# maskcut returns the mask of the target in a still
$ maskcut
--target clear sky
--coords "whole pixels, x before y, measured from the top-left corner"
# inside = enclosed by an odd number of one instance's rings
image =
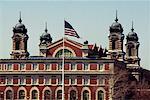
[[[64,19],[68,21],[74,28],[83,39],[78,39],[69,37],[69,38],[77,41],[82,43],[87,40],[91,43],[97,43],[97,45],[101,45],[108,48],[108,41],[109,27],[114,21],[116,8],[118,11],[118,15],[119,21],[123,27],[125,36],[130,32],[132,19],[134,22],[134,28],[139,37],[140,46],[139,55],[141,58],[141,66],[147,69],[150,69],[150,38],[150,1],[136,0],[132,1],[122,0],[123,1],[103,0],[105,1],[99,0],[94,1],[92,0],[84,0],[80,1],[66,0],[65,1],[61,0],[57,1],[53,0],[54,1],[48,0],[43,1],[38,0],[30,1],[21,0],[16,1],[12,0],[6,0],[4,1],[0,1],[0,58],[10,58],[10,54],[12,47],[12,40],[11,38],[13,34],[12,30],[14,26],[18,23],[19,15],[19,11],[23,12],[22,13],[22,18],[23,22],[28,30],[29,39],[28,44],[28,50],[32,56],[35,55],[39,55],[39,46],[38,48],[40,35],[44,32],[45,26],[45,22],[49,23],[48,24],[48,31],[51,35],[53,39],[53,42],[61,38],[64,31]],[[126,40],[125,38],[124,43],[125,45]]]

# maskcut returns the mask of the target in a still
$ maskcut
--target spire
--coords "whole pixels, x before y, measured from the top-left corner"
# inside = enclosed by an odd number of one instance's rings
[[[48,29],[47,31],[47,21],[45,24],[45,31],[47,34]]]
[[[133,24],[133,20],[132,22],[132,26],[131,31],[133,32],[134,31]]]
[[[117,22],[118,20],[117,13],[117,9],[116,12],[116,17],[115,21]]]
[[[20,10],[19,15],[20,19],[19,20],[20,24],[22,21],[21,16],[21,12]]]

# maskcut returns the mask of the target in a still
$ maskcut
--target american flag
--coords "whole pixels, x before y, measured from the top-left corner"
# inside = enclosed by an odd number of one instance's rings
[[[72,26],[66,21],[64,21],[65,25],[65,35],[73,36],[79,38],[81,38],[79,36]]]

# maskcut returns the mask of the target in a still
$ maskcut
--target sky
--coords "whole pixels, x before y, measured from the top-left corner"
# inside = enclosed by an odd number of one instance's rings
[[[109,28],[114,21],[116,14],[115,15],[117,9],[118,13],[118,17],[119,21],[118,22],[122,24],[124,30],[123,33],[126,36],[131,30],[131,25],[133,20],[134,24],[134,31],[138,34],[139,38],[140,45],[139,50],[139,56],[141,59],[141,65],[143,68],[150,69],[150,52],[149,54],[150,48],[150,1],[146,0],[102,0],[58,0],[20,0],[0,0],[0,58],[10,58],[10,53],[12,49],[12,40],[11,38],[13,34],[13,27],[18,23],[19,17],[19,13],[21,10],[22,19],[23,23],[26,27],[28,31],[29,38],[28,43],[28,50],[31,56],[39,55],[39,49],[40,37],[44,31],[45,27],[45,21],[48,25],[48,31],[51,35],[53,39],[53,42],[58,40],[58,39],[62,38],[64,31],[64,19],[70,23],[74,28],[82,39],[78,39],[71,37],[67,37],[78,42],[82,43],[86,40],[88,40],[90,44],[97,44],[99,47],[101,44],[103,48],[108,48],[108,42]],[[124,40],[124,45],[126,42],[126,37]],[[125,45],[124,48],[125,51]]]

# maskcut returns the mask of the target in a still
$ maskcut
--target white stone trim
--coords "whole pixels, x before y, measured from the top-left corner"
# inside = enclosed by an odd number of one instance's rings
[[[76,87],[70,87],[68,90],[68,100],[70,99],[70,93],[72,90],[76,91],[76,100],[78,100],[78,91]]]
[[[44,100],[44,92],[47,90],[51,91],[50,92],[50,100],[52,100],[52,92],[50,88],[50,86],[49,88],[48,86],[44,88],[42,92],[42,99]]]
[[[38,99],[36,100],[41,100],[39,98],[39,94],[40,92],[38,88],[36,87],[32,87],[30,90],[30,100],[32,100],[32,91],[35,90],[37,91],[38,95]]]
[[[24,90],[25,94],[25,100],[27,99],[27,90],[23,87],[19,87],[17,93],[17,99],[19,99],[19,92],[20,90]]]
[[[106,96],[106,92],[104,88],[103,87],[99,87],[96,91],[95,96],[96,96],[96,100],[98,100],[98,91],[100,91],[100,90],[104,92],[104,100],[105,100]]]
[[[86,89],[89,93],[89,100],[91,100],[91,92],[89,88],[90,87],[83,87],[81,93],[81,100],[83,100],[83,93]]]
[[[4,100],[6,100],[6,92],[9,90],[13,91],[12,92],[12,99],[14,99],[14,91],[12,87],[7,87],[4,92]]]

